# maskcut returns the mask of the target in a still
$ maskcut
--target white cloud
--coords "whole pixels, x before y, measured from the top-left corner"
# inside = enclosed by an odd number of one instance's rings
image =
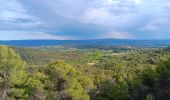
[[[129,39],[131,36],[127,34],[133,34],[136,38],[140,38],[148,35],[145,34],[155,34],[149,31],[157,32],[163,30],[167,33],[169,32],[169,23],[170,17],[169,9],[170,1],[168,0],[109,0],[48,0],[50,1],[42,0],[0,0],[0,30],[6,30],[14,31],[18,30],[27,31],[31,34],[31,31],[35,31],[42,32],[47,34],[49,33],[53,33],[53,35],[58,35],[58,32],[55,30],[59,30],[60,34],[81,38],[87,36],[90,38],[95,38],[102,35],[104,33],[108,33],[113,34],[112,38],[113,37],[117,36],[118,38],[127,36]],[[165,18],[167,20],[161,20]]]
[[[112,33],[107,33],[100,36],[100,38],[109,38],[122,39],[132,39],[136,38],[132,35],[128,33],[124,32],[110,32]]]
[[[141,29],[145,30],[157,32],[157,31],[161,32],[159,31],[166,32],[170,32],[170,18],[157,18],[153,20],[149,23],[143,28]]]
[[[116,30],[127,28],[131,28],[134,27],[139,26],[140,22],[146,19],[145,14],[139,12],[138,5],[142,2],[139,0],[93,0],[95,1],[91,4],[93,5],[89,7],[85,10],[84,10],[83,14],[81,14],[78,20],[83,23],[88,24],[93,24],[100,25],[104,27],[109,27]]]
[[[22,29],[20,30],[26,29],[30,29],[35,28],[39,26],[43,26],[43,22],[42,24],[35,16],[30,15],[21,3],[17,0],[0,0],[1,4],[0,2],[0,25],[1,23],[0,29],[7,30],[11,29],[9,30]]]
[[[46,33],[35,32],[29,33],[31,32],[17,31],[0,31],[0,40],[10,40],[15,39],[16,40],[20,40],[25,39],[23,40],[28,39],[50,39],[59,40],[63,40],[74,39],[71,37],[65,36],[61,36],[53,35]]]
[[[22,4],[16,0],[10,0],[12,1],[4,0],[0,0],[1,4],[0,2],[0,20],[4,20],[9,21],[21,18],[26,19],[33,19],[34,17],[28,14],[27,13],[27,12],[24,8]]]
[[[130,0],[136,3],[137,4],[141,4],[142,2],[142,0]]]
[[[109,24],[108,20],[112,21],[110,20],[112,20],[111,17],[112,17],[108,12],[101,9],[97,9],[93,8],[91,9],[87,9],[87,10],[83,16],[81,17],[80,21],[81,21],[88,24],[93,24],[106,25],[107,24],[108,25]]]

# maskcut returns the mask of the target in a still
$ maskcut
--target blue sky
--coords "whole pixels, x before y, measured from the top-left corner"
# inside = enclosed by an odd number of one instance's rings
[[[170,0],[0,0],[0,40],[10,40],[33,39],[57,39],[61,40],[76,39],[98,39],[105,38],[128,39],[170,39]]]

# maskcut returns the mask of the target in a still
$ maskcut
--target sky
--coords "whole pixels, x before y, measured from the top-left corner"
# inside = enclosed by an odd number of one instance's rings
[[[170,39],[170,0],[0,0],[0,40],[12,40],[35,39],[52,39],[57,40],[92,39],[114,38],[117,39]]]

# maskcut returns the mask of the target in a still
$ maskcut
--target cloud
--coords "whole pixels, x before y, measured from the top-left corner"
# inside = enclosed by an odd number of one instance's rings
[[[27,29],[38,28],[38,26],[42,26],[43,24],[39,21],[37,20],[39,19],[34,16],[30,15],[21,3],[17,0],[10,0],[12,1],[4,0],[0,0],[1,4],[0,2],[0,25],[1,23],[0,29],[3,30],[24,30],[22,29],[26,30]]]
[[[142,30],[148,31],[148,32],[152,33],[154,37],[159,37],[159,36],[162,37],[162,36],[163,34],[161,33],[166,33],[164,34],[170,33],[170,15],[169,11],[170,7],[169,8],[170,4],[170,1],[166,0],[150,0],[147,4],[146,0],[143,0],[146,2],[143,2],[142,6],[141,4],[141,9],[143,12],[144,13],[150,14],[150,15],[152,19],[149,20],[147,24],[143,27],[142,26]],[[167,37],[165,36],[163,36],[163,37]],[[152,9],[149,9],[150,8]],[[155,33],[155,36],[154,35]]]
[[[170,18],[169,9],[170,1],[166,0],[106,0],[48,0],[50,1],[42,0],[0,0],[0,31],[10,31],[13,35],[12,31],[24,31],[30,33],[33,31],[36,32],[49,34],[55,36],[73,37],[76,39],[87,39],[98,38],[103,35],[103,36],[108,35],[105,33],[110,33],[119,38],[122,37],[127,38],[118,34],[128,34],[138,39],[143,39],[148,37],[153,38],[157,35],[157,37],[164,35],[162,32],[166,33],[170,33],[169,26],[169,22]],[[109,34],[107,37],[109,38]]]
[[[100,38],[109,38],[122,39],[132,39],[136,38],[132,35],[128,33],[122,32],[110,32],[112,33],[107,33],[100,36]]]
[[[0,31],[1,36],[0,39],[1,40],[15,40],[30,39],[47,39],[62,40],[69,40],[74,38],[71,37],[61,36],[53,35],[46,33],[35,32],[31,32],[17,31]]]
[[[159,18],[156,20],[151,21],[148,25],[147,23],[147,26],[143,29],[147,30],[154,31],[159,31],[170,32],[170,19],[168,18]]]

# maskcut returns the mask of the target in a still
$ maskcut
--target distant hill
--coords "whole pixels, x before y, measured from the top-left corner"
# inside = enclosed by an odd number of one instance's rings
[[[23,46],[27,47],[38,46],[48,46],[65,45],[73,46],[88,47],[105,46],[128,46],[126,45],[130,46],[143,47],[165,47],[170,46],[170,40],[135,40],[119,39],[96,39],[92,40],[20,40],[4,41],[0,41],[0,45],[4,45],[17,46]]]

